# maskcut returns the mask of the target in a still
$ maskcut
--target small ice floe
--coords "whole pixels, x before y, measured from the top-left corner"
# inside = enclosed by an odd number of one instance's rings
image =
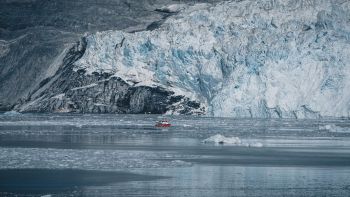
[[[216,135],[210,137],[204,140],[203,139],[203,143],[213,143],[223,145],[227,144],[228,145],[240,146],[253,147],[263,147],[263,144],[259,142],[251,142],[246,140],[242,140],[238,137],[226,137],[220,134],[216,134]]]
[[[171,161],[171,166],[174,166],[181,167],[179,166],[183,167],[192,166],[192,163],[181,160],[175,160]]]
[[[75,126],[78,128],[82,128],[83,126],[83,124],[77,123]]]
[[[12,116],[21,115],[21,113],[16,111],[7,111],[9,112],[5,112],[4,115],[8,116]]]
[[[240,145],[242,143],[240,139],[241,138],[235,137],[226,137],[220,134],[216,134],[216,135],[210,137],[204,140],[203,139],[203,143],[208,143],[223,144],[227,144]]]
[[[52,197],[52,195],[50,194],[46,194],[48,195],[43,195],[40,197]]]
[[[256,143],[245,143],[246,146],[251,147],[263,147],[263,144],[259,142],[254,142]]]
[[[333,124],[329,124],[325,125],[319,126],[319,130],[325,130],[330,132],[341,133],[350,133],[350,128],[340,127]]]

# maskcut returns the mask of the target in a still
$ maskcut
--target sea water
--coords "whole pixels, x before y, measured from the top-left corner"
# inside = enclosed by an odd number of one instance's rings
[[[0,196],[179,196],[347,196],[350,190],[350,121],[346,119],[297,120],[293,119],[243,119],[188,116],[133,115],[53,114],[0,114]],[[155,122],[165,118],[170,121],[172,127],[165,129],[154,127]]]

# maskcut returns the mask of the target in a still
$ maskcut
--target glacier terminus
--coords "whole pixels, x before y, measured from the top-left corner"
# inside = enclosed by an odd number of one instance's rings
[[[350,113],[350,2],[345,0],[299,0],[295,1],[267,0],[262,1],[245,0],[241,1],[227,1],[218,3],[176,4],[158,9],[158,11],[173,13],[148,30],[131,32],[112,30],[86,34],[73,48],[67,48],[65,55],[61,59],[61,65],[54,74],[41,82],[39,87],[25,100],[15,106],[16,110],[26,112],[54,112],[132,113],[203,114],[211,116],[270,118],[309,118],[332,117],[349,117]]]

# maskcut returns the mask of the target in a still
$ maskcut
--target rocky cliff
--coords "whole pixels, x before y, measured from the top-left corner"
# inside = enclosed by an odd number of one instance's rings
[[[94,32],[110,30],[122,30],[126,32],[131,32],[145,30],[148,26],[159,24],[171,13],[155,11],[158,8],[179,2],[175,0],[76,0],[6,0],[0,2],[0,111],[11,110],[17,102],[23,102],[37,89],[42,81],[53,76],[62,64],[63,59],[67,53],[86,32]],[[182,0],[183,3],[192,4],[199,1],[187,0]],[[215,2],[215,0],[206,0],[206,2]]]

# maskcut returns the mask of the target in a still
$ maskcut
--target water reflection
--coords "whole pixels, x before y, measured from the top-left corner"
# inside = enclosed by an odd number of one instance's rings
[[[167,178],[168,177],[150,176],[131,173],[123,172],[113,172],[90,170],[66,169],[8,169],[4,170],[0,170],[0,192],[9,196],[24,195],[37,195],[50,193],[61,195],[83,191],[83,187],[107,185],[113,183],[135,181],[148,181]]]
[[[347,196],[350,186],[350,170],[344,168],[340,169],[322,168],[306,168],[274,167],[254,167],[232,166],[207,166],[197,165],[190,168],[154,169],[135,169],[133,172],[164,176],[170,176],[173,178],[144,182],[135,182],[115,184],[109,186],[85,188],[84,196],[93,196],[97,193],[103,196],[115,195],[130,196],[201,196],[205,197],[220,196]]]
[[[74,185],[79,185],[75,189],[67,191],[47,190],[48,193],[58,192],[62,196],[228,196],[346,196],[350,189],[350,133],[346,132],[350,125],[350,120],[287,120],[241,119],[175,116],[170,118],[174,126],[166,130],[157,129],[153,127],[154,122],[161,117],[150,115],[33,115],[28,114],[17,117],[8,117],[0,116],[0,170],[0,182],[8,177],[17,177],[13,175],[4,176],[5,170],[14,169],[23,174],[21,170],[32,169],[35,174],[44,175],[36,171],[39,168],[50,174],[46,177],[34,176],[39,181],[39,185],[44,184],[50,178],[64,183],[64,179],[55,178],[59,170],[78,169],[88,171],[95,170],[122,172],[126,174],[111,177],[107,175],[100,178],[109,180],[100,184],[86,184],[86,177],[95,177],[95,175],[77,174]],[[256,141],[264,145],[260,148],[230,145],[204,144],[202,140],[216,134],[238,137],[242,140]],[[340,132],[321,129],[320,125],[334,125],[342,128]],[[135,174],[142,176],[170,177],[165,179],[131,179]],[[4,195],[5,187],[1,187],[0,196]],[[117,180],[132,180],[129,182],[121,182]]]

